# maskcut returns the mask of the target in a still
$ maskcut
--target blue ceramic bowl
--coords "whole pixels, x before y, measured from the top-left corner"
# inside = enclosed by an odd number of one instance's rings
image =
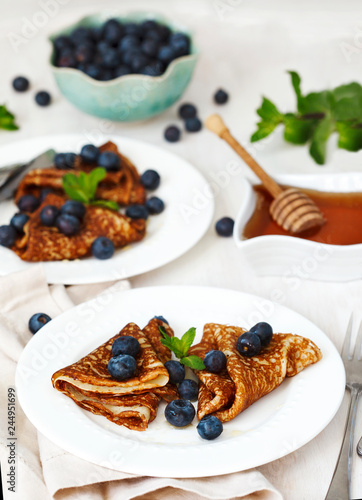
[[[54,48],[51,54],[50,63],[57,84],[62,94],[75,106],[86,113],[99,117],[115,121],[133,121],[147,119],[161,113],[181,97],[191,79],[197,59],[197,51],[194,45],[190,32],[181,27],[169,22],[163,16],[140,13],[135,13],[122,16],[108,15],[104,12],[85,17],[78,22],[48,37],[51,42],[60,35],[69,35],[76,27],[93,27],[101,25],[108,19],[115,18],[121,21],[141,22],[147,19],[153,19],[168,26],[173,31],[181,31],[189,35],[191,42],[191,51],[189,55],[180,57],[171,62],[165,73],[157,77],[137,74],[122,76],[109,81],[99,81],[90,77],[78,69],[57,67],[53,64],[54,58]]]

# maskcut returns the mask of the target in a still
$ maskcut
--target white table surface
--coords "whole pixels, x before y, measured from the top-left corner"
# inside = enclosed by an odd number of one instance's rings
[[[361,82],[362,30],[360,2],[349,0],[344,1],[242,0],[192,0],[110,1],[101,2],[112,11],[149,10],[160,12],[193,28],[201,54],[194,77],[182,100],[196,103],[202,118],[219,110],[235,135],[245,146],[257,120],[255,112],[263,95],[270,97],[283,109],[292,108],[295,100],[285,70],[294,69],[302,74],[304,91],[319,90],[355,80]],[[175,105],[160,116],[146,122],[125,124],[109,122],[86,115],[76,109],[62,97],[56,87],[47,63],[49,48],[46,38],[48,34],[82,16],[100,10],[97,0],[55,0],[54,14],[45,19],[43,3],[32,0],[1,0],[0,37],[0,98],[16,116],[21,129],[16,132],[0,131],[0,144],[41,135],[69,132],[84,133],[84,143],[106,139],[108,134],[118,134],[159,145],[189,160],[209,179],[235,158],[234,153],[207,131],[196,134],[184,134],[180,143],[170,144],[163,139],[163,130],[169,124],[178,122]],[[269,299],[276,287],[284,292],[282,303],[306,316],[324,330],[340,350],[350,312],[361,313],[362,282],[330,283],[299,279],[292,288],[282,277],[255,277],[231,239],[217,237],[213,225],[202,240],[187,254],[162,268],[131,279],[132,287],[175,284],[219,286],[254,293]],[[348,399],[347,395],[340,409],[328,427],[308,444],[278,461],[260,467],[260,471],[279,489],[287,500],[319,500],[325,497],[337,458],[342,437]],[[332,139],[328,164],[318,167],[302,148],[297,151],[298,161],[294,164],[295,148],[283,146],[277,136],[265,144],[261,143],[250,149],[271,173],[324,172],[360,170],[362,155],[335,151]],[[235,217],[239,206],[237,177],[215,196],[215,221],[223,215]],[[11,79],[19,74],[29,76],[32,89],[22,95],[11,89]],[[53,104],[47,108],[39,108],[33,101],[35,90],[48,89],[53,97]],[[357,457],[353,485],[353,498],[362,498],[362,463]],[[221,108],[213,104],[211,96],[218,87],[223,87],[230,92],[230,102]],[[25,32],[29,38],[15,50],[9,40]],[[357,437],[362,433],[362,410],[357,421]],[[45,21],[43,27],[33,24],[40,19]],[[243,166],[243,173],[249,177],[248,169]],[[35,28],[29,36],[30,23]]]

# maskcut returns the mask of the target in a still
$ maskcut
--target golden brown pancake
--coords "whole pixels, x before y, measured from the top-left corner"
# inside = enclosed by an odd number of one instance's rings
[[[210,349],[219,349],[227,356],[227,366],[225,372],[218,374],[213,374],[204,370],[195,372],[201,381],[197,415],[199,419],[208,414],[212,413],[223,422],[229,421],[239,414],[256,401],[279,386],[286,377],[292,377],[311,364],[315,363],[321,359],[322,354],[318,347],[310,340],[297,335],[289,334],[275,333],[269,345],[263,348],[259,355],[251,357],[242,356],[236,349],[237,338],[246,331],[238,327],[216,324],[206,324],[202,341],[190,349],[190,353],[198,355],[203,358]]]
[[[119,156],[121,164],[121,169],[117,172],[108,172],[104,180],[99,183],[96,193],[96,199],[112,200],[123,206],[131,204],[144,204],[146,199],[146,193],[140,181],[140,176],[136,168],[128,158],[119,153],[115,143],[108,142],[99,148],[101,152],[110,151],[115,153]],[[35,169],[30,171],[19,184],[15,197],[16,203],[24,194],[31,194],[38,196],[43,188],[47,188],[51,189],[58,194],[64,194],[62,183],[62,177],[66,174],[70,172],[76,175],[80,172],[89,172],[98,165],[85,163],[78,154],[75,161],[74,169],[68,170],[61,170],[54,167],[43,169]]]
[[[159,359],[157,350],[156,327],[162,326],[166,329],[169,336],[173,336],[173,330],[166,324],[159,320],[152,319],[142,331],[133,322],[125,326],[120,333],[77,362],[56,372],[51,379],[55,388],[69,397],[79,406],[95,414],[104,416],[114,423],[125,426],[133,430],[143,431],[156,416],[160,399],[164,398],[167,402],[178,398],[177,388],[173,385],[168,383],[168,372]],[[131,335],[139,340],[141,347],[141,353],[136,357],[138,371],[135,377],[122,381],[118,381],[112,378],[108,372],[107,365],[112,355],[111,350],[113,341],[123,335]],[[151,346],[156,345],[156,350]]]
[[[45,199],[41,205],[34,213],[30,214],[30,218],[24,227],[24,235],[18,239],[12,249],[22,260],[36,262],[47,261],[72,260],[90,255],[92,242],[99,236],[104,236],[110,239],[116,248],[124,247],[130,243],[139,241],[145,236],[146,224],[143,219],[131,219],[115,211],[99,206],[87,205],[86,213],[79,233],[72,236],[66,236],[55,227],[48,227],[41,224],[40,213],[43,207],[47,205],[53,205],[59,208],[66,202],[65,197],[50,193]]]

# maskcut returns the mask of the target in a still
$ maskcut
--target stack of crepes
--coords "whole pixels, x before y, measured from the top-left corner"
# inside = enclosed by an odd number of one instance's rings
[[[216,416],[223,422],[229,421],[235,417],[263,396],[269,393],[280,385],[286,377],[292,377],[308,366],[318,361],[323,357],[320,349],[310,340],[300,336],[291,334],[274,333],[270,344],[262,349],[259,355],[248,357],[241,355],[236,348],[237,338],[247,330],[238,327],[210,323],[205,325],[201,342],[190,349],[189,354],[199,355],[203,360],[209,350],[220,350],[226,355],[227,361],[226,369],[218,374],[211,373],[205,370],[195,371],[200,381],[197,416],[199,420],[206,415],[211,414]]]
[[[130,204],[144,204],[146,199],[146,192],[140,181],[140,176],[136,168],[127,157],[123,156],[118,150],[116,145],[112,142],[108,142],[99,147],[100,152],[110,151],[117,154],[120,160],[120,171],[108,172],[106,176],[99,184],[96,193],[96,199],[111,200],[117,202],[119,205],[126,206]],[[75,160],[74,169],[70,170],[64,170],[53,167],[31,170],[24,178],[19,185],[15,197],[16,203],[24,194],[32,194],[38,197],[43,188],[47,188],[60,195],[64,194],[62,182],[63,176],[70,171],[76,175],[82,171],[88,173],[97,165],[87,163],[78,155]]]
[[[174,336],[173,331],[169,325],[158,319],[154,318],[142,330],[134,323],[129,323],[114,337],[75,363],[56,372],[52,377],[52,383],[55,388],[69,397],[79,406],[95,414],[104,416],[110,421],[133,430],[144,431],[155,418],[160,400],[170,401],[179,397],[176,386],[169,383],[169,375],[163,364],[171,358],[170,350],[161,344],[159,326],[163,327],[169,336]],[[140,342],[141,350],[136,359],[137,365],[137,372],[134,377],[121,381],[112,378],[108,371],[107,367],[109,360],[112,356],[112,343],[119,337],[128,335],[134,337]]]
[[[113,210],[99,206],[87,205],[85,215],[78,233],[70,237],[62,233],[55,227],[49,227],[42,224],[40,217],[41,210],[48,205],[53,205],[59,208],[65,203],[66,197],[50,193],[35,212],[29,214],[29,218],[24,227],[24,234],[17,239],[12,249],[22,260],[36,262],[48,261],[71,260],[91,255],[91,247],[94,240],[101,236],[109,238],[114,244],[115,248],[121,248],[130,243],[140,241],[145,236],[146,228],[146,222],[142,219],[132,219]]]

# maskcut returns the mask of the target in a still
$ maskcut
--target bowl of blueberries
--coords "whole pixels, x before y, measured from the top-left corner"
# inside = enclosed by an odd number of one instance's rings
[[[123,16],[111,17],[104,13],[87,16],[76,23],[54,34],[50,38],[52,45],[50,63],[57,84],[62,94],[74,105],[88,114],[116,121],[132,121],[148,119],[162,112],[180,98],[191,79],[197,59],[197,52],[190,33],[185,29],[167,21],[164,17],[141,13],[135,13]]]

